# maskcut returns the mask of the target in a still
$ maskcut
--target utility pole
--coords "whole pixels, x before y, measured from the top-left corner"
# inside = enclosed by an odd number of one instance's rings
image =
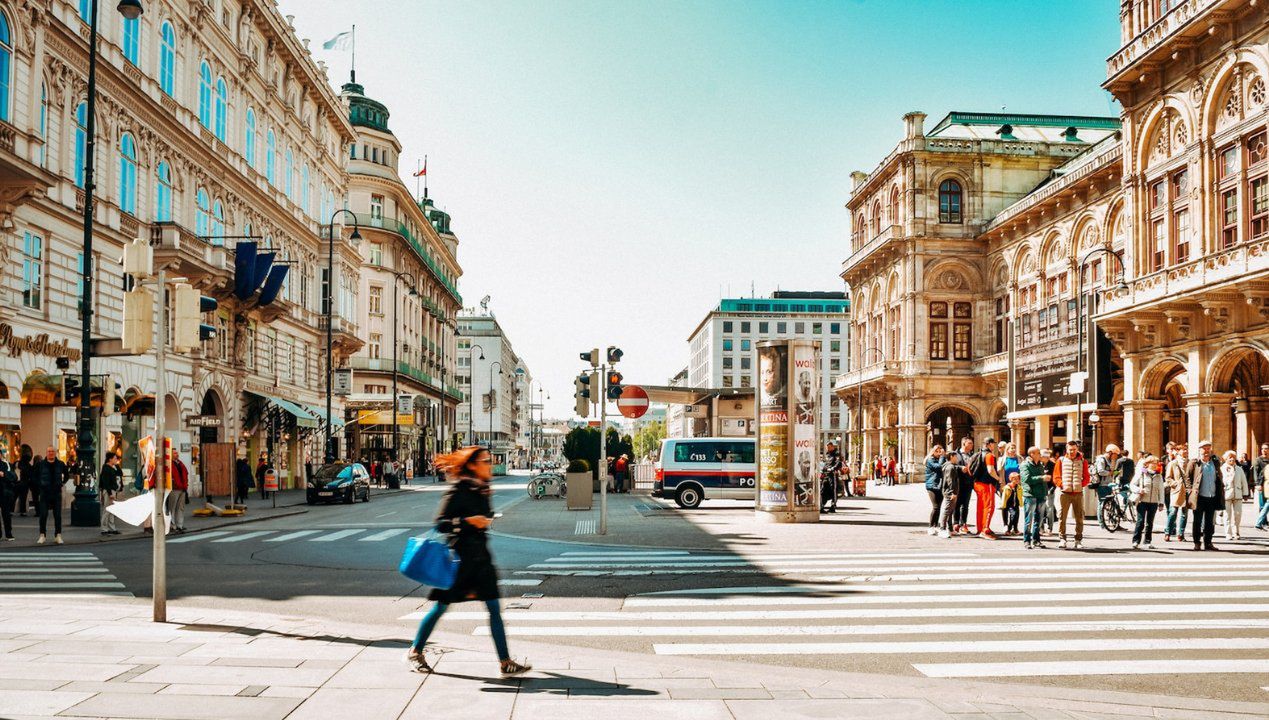
[[[600,504],[600,514],[599,535],[607,535],[607,464],[606,441],[607,368],[606,364],[598,366],[601,378],[600,385],[600,391],[598,400],[600,413],[600,458],[599,462],[601,495]]]
[[[153,486],[154,504],[152,519],[153,542],[152,587],[153,622],[166,622],[166,555],[165,538],[166,530],[164,514],[166,475],[166,447],[165,422],[166,388],[165,367],[167,324],[166,274],[164,268],[160,267],[157,274],[156,301],[158,305],[156,316],[155,339],[156,364],[155,419],[156,460]]]

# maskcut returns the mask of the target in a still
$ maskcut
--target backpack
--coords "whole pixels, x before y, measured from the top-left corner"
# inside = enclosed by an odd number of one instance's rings
[[[974,453],[969,460],[967,468],[970,477],[976,480],[979,476],[984,466],[985,461],[983,455],[984,451],[980,450]]]

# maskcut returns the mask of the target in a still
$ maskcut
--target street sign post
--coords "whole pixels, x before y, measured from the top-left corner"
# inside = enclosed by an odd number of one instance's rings
[[[623,390],[617,401],[618,410],[624,417],[636,419],[644,415],[650,406],[647,392],[638,386],[627,386]]]

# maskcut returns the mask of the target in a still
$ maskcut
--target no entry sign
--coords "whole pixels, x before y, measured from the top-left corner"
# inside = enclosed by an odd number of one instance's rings
[[[649,407],[649,401],[647,393],[640,386],[626,386],[617,401],[618,410],[625,417],[635,419],[644,415]]]

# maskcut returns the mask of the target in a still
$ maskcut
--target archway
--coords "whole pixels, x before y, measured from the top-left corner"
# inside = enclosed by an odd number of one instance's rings
[[[965,437],[973,437],[973,429],[977,422],[975,416],[965,408],[944,405],[935,407],[927,412],[926,419],[927,434],[925,451],[927,455],[933,444],[939,444],[948,449],[959,449],[961,439]]]
[[[223,411],[223,402],[215,389],[209,389],[205,392],[200,405],[199,415],[203,418],[217,418],[207,421],[199,427],[199,444],[219,442],[221,426],[224,422]]]
[[[1269,361],[1259,349],[1247,347],[1228,351],[1214,360],[1210,368],[1209,387],[1213,392],[1232,394],[1232,400],[1227,407],[1213,417],[1213,423],[1226,423],[1225,427],[1214,426],[1212,430],[1213,442],[1218,438],[1228,438],[1228,446],[1217,450],[1231,449],[1255,456],[1255,448],[1269,437],[1269,398],[1263,388],[1269,384]]]

